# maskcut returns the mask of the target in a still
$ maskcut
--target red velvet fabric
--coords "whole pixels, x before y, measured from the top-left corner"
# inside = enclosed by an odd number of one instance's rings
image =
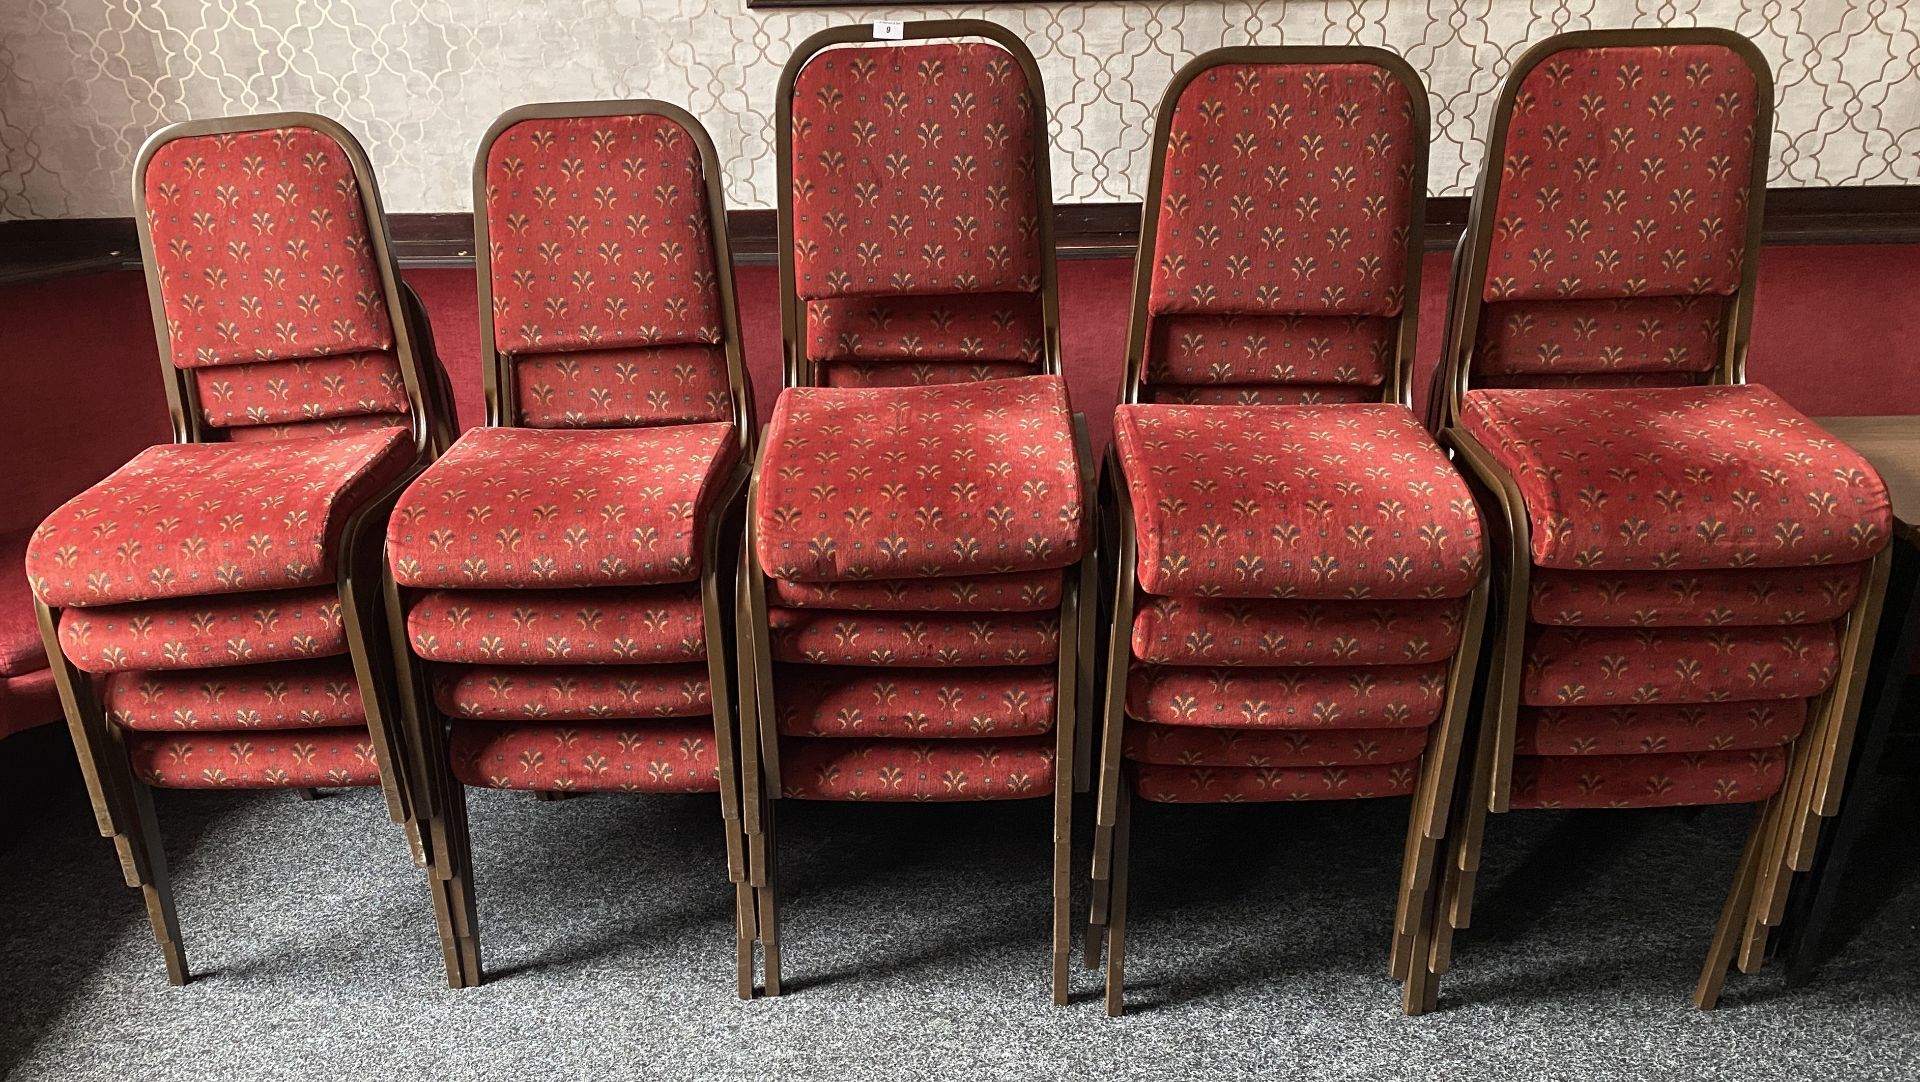
[[[691,134],[666,116],[622,116],[525,119],[501,132],[487,149],[485,196],[495,341],[501,351],[551,354],[571,350],[722,342],[723,334],[704,174],[699,148]]]
[[[1617,808],[1695,806],[1763,801],[1777,791],[1785,774],[1786,749],[1774,747],[1764,749],[1655,755],[1518,756],[1514,762],[1510,803],[1512,809],[1547,808]]]
[[[1057,685],[1054,670],[1042,667],[982,669],[886,669],[781,665],[774,670],[779,733],[796,737],[997,738],[1034,735],[1051,731]]]
[[[432,668],[435,705],[449,717],[484,720],[606,720],[707,715],[712,711],[708,666],[704,663],[638,665],[530,666],[443,665]]]
[[[1561,51],[1529,71],[1521,83],[1504,145],[1493,151],[1501,170],[1484,298],[1490,300],[1633,297],[1731,293],[1737,287],[1743,262],[1756,109],[1760,106],[1754,73],[1739,54],[1720,44],[1625,46]]]
[[[63,716],[51,668],[44,668],[0,680],[0,739],[17,732],[41,725],[60,722]]]
[[[963,576],[1065,567],[1081,556],[1084,495],[1065,386],[1058,377],[1040,377],[893,390],[791,388],[781,395],[766,436],[756,505],[757,551],[762,566],[772,577],[808,581]]]
[[[411,418],[405,414],[366,414],[334,417],[319,420],[234,426],[224,429],[220,434],[230,443],[277,441],[300,438],[334,436],[383,430],[401,429],[403,437],[410,438]]]
[[[1130,722],[1123,733],[1123,754],[1127,761],[1164,766],[1230,767],[1258,770],[1392,764],[1416,760],[1425,752],[1429,731],[1420,727],[1406,728],[1310,730],[1250,730],[1205,728]]]
[[[918,387],[949,383],[960,383],[1023,377],[1037,374],[1035,365],[1016,363],[912,362],[882,361],[869,363],[836,362],[825,365],[821,374],[821,385],[838,388]]]
[[[338,590],[330,585],[275,592],[199,596],[123,605],[62,610],[58,627],[63,652],[78,668],[95,673],[227,667],[341,655],[348,651]]]
[[[964,362],[975,365],[996,362],[1017,362],[1031,366],[1044,359],[1045,334],[1039,293],[1017,292],[934,296],[857,296],[808,301],[806,305],[806,347],[809,358],[818,361]]]
[[[828,665],[976,667],[1053,665],[1059,654],[1059,619],[1054,613],[982,614],[901,614],[769,608],[770,651],[774,660]]]
[[[1145,383],[1217,386],[1314,385],[1378,387],[1385,381],[1398,336],[1399,322],[1390,318],[1287,315],[1171,315],[1154,317],[1144,376]]]
[[[1378,386],[1289,384],[1263,385],[1236,384],[1204,385],[1150,385],[1143,387],[1142,401],[1150,404],[1221,406],[1287,406],[1377,403],[1381,400]]]
[[[285,731],[206,733],[128,733],[125,747],[135,776],[150,785],[163,788],[196,789],[251,789],[372,786],[379,783],[380,774],[374,747],[364,726]]]
[[[719,774],[715,731],[709,718],[680,721],[616,722],[561,725],[459,721],[452,726],[449,753],[454,775],[466,785],[513,790],[654,793],[718,792]]]
[[[249,426],[318,420],[335,417],[409,413],[411,408],[401,370],[390,353],[372,352],[196,369],[192,372],[204,420],[213,426]]]
[[[1492,377],[1544,375],[1562,377],[1577,386],[1593,386],[1588,375],[1616,375],[1626,373],[1705,373],[1719,362],[1725,331],[1725,299],[1710,295],[1580,301],[1521,301],[1487,304],[1481,312],[1474,361],[1476,373]]]
[[[404,586],[435,588],[619,586],[689,581],[698,576],[704,515],[738,456],[737,436],[731,424],[713,423],[652,429],[560,432],[509,428],[470,429],[402,495],[388,530],[387,554],[395,579]]]
[[[1801,568],[1662,572],[1592,572],[1534,568],[1530,576],[1529,619],[1545,625],[1586,626],[1704,627],[1746,625],[1789,625],[1823,623],[1845,616],[1856,600],[1866,570],[1858,564]]]
[[[1632,755],[1741,750],[1775,747],[1795,740],[1805,725],[1809,707],[1805,698],[1774,701],[1613,707],[1523,707],[1518,714],[1515,744],[1517,754],[1531,756]]]
[[[990,740],[938,741],[781,738],[781,796],[791,799],[893,802],[969,801],[1036,798],[1053,795],[1054,737],[1047,735]]]
[[[795,608],[935,612],[1032,612],[1058,609],[1064,576],[1057,569],[996,575],[855,582],[809,583],[767,579],[767,594],[770,604]]]
[[[359,187],[344,149],[330,137],[305,127],[179,138],[157,148],[141,180],[153,251],[152,277],[159,283],[174,365],[193,367],[386,350],[392,343],[384,289],[373,256],[370,228],[363,214]]]
[[[1651,571],[1802,566],[1863,561],[1877,553],[1890,538],[1891,518],[1886,487],[1868,462],[1762,386],[1748,385],[1623,391],[1475,390],[1465,395],[1463,426],[1517,482],[1526,505],[1534,564],[1568,570]]]
[[[308,661],[281,662],[213,669],[113,673],[101,684],[101,701],[111,719],[125,729],[141,731],[201,731],[294,729],[366,726],[364,702],[352,664],[345,656]]]
[[[670,345],[623,349],[596,349],[562,353],[526,353],[512,358],[519,424],[534,428],[611,428],[644,427],[730,420],[734,408],[724,347],[704,345]]]
[[[1792,699],[1813,696],[1825,690],[1835,676],[1838,648],[1834,624],[1798,627],[1617,629],[1533,627],[1529,631],[1521,690],[1522,703],[1538,706],[1603,706]]]
[[[1136,793],[1144,800],[1162,803],[1229,803],[1360,799],[1411,794],[1418,777],[1418,764],[1413,762],[1319,767],[1252,767],[1170,766],[1139,763],[1127,764]]]
[[[399,432],[391,430],[325,439],[303,439],[260,444],[168,444],[149,448],[106,479],[62,505],[34,533],[25,559],[35,594],[52,606],[85,606],[296,587],[333,581],[337,542],[350,514],[413,463],[413,446]]]
[[[793,85],[791,156],[795,282],[801,298],[1040,291],[1039,194],[1035,191],[1032,126],[1039,122],[1036,94],[1012,56],[999,46],[978,41],[828,49],[805,63]]]
[[[1115,443],[1131,496],[1138,541],[1137,569],[1141,588],[1152,594],[1317,599],[1456,598],[1470,592],[1480,576],[1482,550],[1479,514],[1465,482],[1411,412],[1400,406],[1248,408],[1125,405],[1115,411]]]
[[[1307,602],[1156,597],[1140,597],[1131,633],[1132,656],[1153,664],[1217,666],[1404,665],[1450,658],[1459,640],[1464,611],[1459,601],[1359,602]]]
[[[1287,669],[1220,668],[1210,669],[1133,665],[1126,688],[1127,717],[1154,724],[1246,729],[1363,729],[1425,727],[1438,718],[1445,695],[1448,665],[1442,662],[1415,666],[1379,666],[1356,668],[1306,667]]]
[[[588,590],[441,590],[422,593],[407,612],[407,627],[414,653],[425,660],[491,665],[639,664],[703,660],[707,655],[703,611],[698,583],[657,587],[628,587]]]
[[[46,668],[48,663],[24,567],[24,560],[30,529],[0,533],[0,678],[12,678]]]

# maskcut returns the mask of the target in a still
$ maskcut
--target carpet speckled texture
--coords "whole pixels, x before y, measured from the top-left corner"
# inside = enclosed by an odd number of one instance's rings
[[[1703,1015],[1686,1004],[1749,812],[1520,814],[1493,820],[1475,928],[1461,938],[1438,1014],[1401,1018],[1384,948],[1405,805],[1143,808],[1137,815],[1128,1015],[1111,1021],[1100,1011],[1094,975],[1075,967],[1075,1003],[1057,1010],[1045,1001],[1047,814],[1043,804],[959,807],[785,806],[782,821],[787,996],[744,1004],[732,996],[730,901],[710,799],[590,797],[542,804],[521,793],[471,795],[487,985],[458,993],[444,988],[427,892],[374,791],[303,803],[284,793],[160,793],[193,984],[168,988],[135,891],[127,890],[77,791],[7,831],[0,857],[0,1072],[8,1079],[713,1078],[850,1079],[1242,1078],[1411,1079],[1912,1079],[1920,1075],[1920,887],[1913,831],[1887,824],[1867,841],[1885,853],[1849,891],[1851,941],[1808,987],[1786,991],[1777,973],[1732,980],[1721,1010]],[[1909,818],[1915,792],[1895,790]]]

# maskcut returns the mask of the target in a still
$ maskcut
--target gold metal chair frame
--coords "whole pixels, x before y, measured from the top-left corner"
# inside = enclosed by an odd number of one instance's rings
[[[1164,93],[1156,116],[1149,176],[1136,257],[1121,402],[1140,403],[1146,362],[1149,300],[1167,153],[1174,112],[1183,93],[1203,72],[1223,65],[1370,65],[1391,73],[1407,90],[1419,139],[1412,179],[1403,302],[1395,348],[1381,392],[1382,402],[1410,407],[1420,291],[1429,116],[1426,89],[1410,65],[1397,54],[1370,46],[1245,46],[1213,50],[1196,57],[1178,71]],[[1132,796],[1122,765],[1123,730],[1137,587],[1137,539],[1131,501],[1116,452],[1110,451],[1103,465],[1100,493],[1104,539],[1101,565],[1113,575],[1092,878],[1092,897],[1083,966],[1096,969],[1106,948],[1105,1004],[1109,1016],[1123,1013],[1129,850]],[[1390,971],[1403,985],[1403,1010],[1412,1015],[1434,1008],[1438,975],[1414,960],[1427,957],[1432,908],[1437,897],[1439,852],[1446,832],[1479,651],[1488,586],[1486,574],[1468,597],[1461,639],[1450,665],[1445,702],[1432,732],[1413,796],[1394,922]]]
[[[218,430],[205,424],[194,379],[172,362],[172,344],[155,266],[144,181],[151,160],[162,146],[179,139],[303,127],[336,142],[354,174],[394,337],[393,349],[409,400],[416,460],[412,467],[350,514],[342,530],[334,577],[351,659],[381,771],[381,787],[390,819],[404,828],[417,865],[427,860],[408,774],[399,767],[397,718],[378,603],[386,518],[403,490],[452,439],[451,401],[419,300],[398,275],[387,222],[369,162],[356,138],[336,122],[310,113],[286,112],[180,122],[155,132],[142,147],[134,165],[135,218],[163,371],[174,444],[217,443]],[[35,599],[36,617],[100,834],[113,840],[127,886],[140,890],[172,984],[184,985],[190,977],[151,788],[132,773],[121,731],[107,716],[94,679],[66,658],[58,638],[59,609]],[[314,790],[298,789],[303,798],[312,798]]]
[[[743,799],[753,911],[741,919],[756,930],[765,995],[782,994],[774,809],[780,793],[779,737],[773,685],[764,574],[755,554],[753,514],[749,511],[739,567],[740,700],[750,737],[742,742]],[[1060,613],[1060,642],[1055,709],[1055,769],[1052,900],[1052,1002],[1064,1006],[1067,997],[1071,926],[1071,817],[1073,793],[1086,791],[1092,734],[1078,716],[1091,694],[1094,612],[1081,610],[1094,599],[1096,534],[1092,518],[1093,468],[1084,417],[1075,414],[1075,435],[1087,507],[1083,524],[1083,557],[1066,571]],[[778,262],[785,387],[819,386],[819,369],[805,354],[805,306],[795,281],[792,182],[792,101],[796,80],[807,63],[830,48],[874,43],[868,24],[827,28],[804,39],[782,69],[776,100],[776,138],[778,165]],[[942,19],[902,23],[902,40],[981,38],[1000,46],[1020,67],[1033,99],[1032,147],[1041,267],[1041,298],[1045,343],[1039,374],[1060,375],[1058,293],[1045,87],[1032,54],[1017,36],[999,25],[975,19]],[[761,466],[757,461],[747,503],[756,505]],[[753,958],[741,955],[743,980],[751,981]]]
[[[1773,100],[1772,76],[1764,57],[1750,41],[1733,31],[1703,28],[1581,31],[1556,35],[1529,48],[1514,65],[1496,101],[1488,146],[1450,282],[1448,329],[1429,411],[1485,508],[1495,565],[1489,654],[1470,782],[1462,792],[1431,943],[1431,966],[1436,974],[1447,972],[1453,932],[1468,927],[1487,814],[1509,811],[1531,569],[1530,522],[1519,487],[1486,448],[1461,428],[1461,400],[1469,386],[1507,133],[1523,79],[1554,54],[1574,49],[1712,44],[1727,48],[1745,60],[1756,79],[1756,104],[1744,260],[1739,288],[1727,301],[1724,349],[1705,383],[1743,384],[1758,264]],[[1890,564],[1890,553],[1883,550],[1868,568],[1868,579],[1843,625],[1838,672],[1830,690],[1815,698],[1806,731],[1793,743],[1784,784],[1757,813],[1692,999],[1699,1009],[1716,1005],[1730,964],[1750,975],[1763,964],[1770,928],[1782,922],[1792,872],[1811,868],[1820,819],[1836,814]]]
[[[517,427],[520,419],[510,358],[497,348],[492,319],[491,251],[487,211],[487,161],[492,145],[504,131],[526,121],[619,116],[659,116],[678,125],[695,141],[701,160],[734,422],[741,460],[724,481],[704,517],[700,582],[713,722],[720,777],[719,791],[729,879],[734,885],[738,952],[751,956],[752,892],[747,886],[736,748],[739,742],[732,684],[735,610],[730,570],[741,533],[742,501],[754,452],[753,402],[744,362],[720,168],[711,138],[696,117],[662,100],[641,100],[543,103],[509,109],[490,126],[477,150],[473,176],[476,269],[481,327],[481,359],[489,427]],[[412,653],[405,624],[410,590],[399,585],[382,559],[380,572],[400,701],[407,769],[416,779],[415,796],[429,853],[428,872],[449,987],[474,987],[483,981],[465,786],[453,774],[448,756],[447,723],[432,700],[427,665]],[[743,999],[751,995],[751,984],[743,979],[737,990]]]

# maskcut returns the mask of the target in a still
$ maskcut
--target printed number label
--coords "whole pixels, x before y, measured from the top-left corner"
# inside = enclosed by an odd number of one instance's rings
[[[904,23],[900,21],[876,21],[872,23],[873,36],[874,40],[902,40]]]

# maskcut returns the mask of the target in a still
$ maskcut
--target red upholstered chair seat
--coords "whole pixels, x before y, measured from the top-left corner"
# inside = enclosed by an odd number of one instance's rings
[[[1364,316],[1250,315],[1206,315],[1176,314],[1156,317],[1151,324],[1156,339],[1149,348],[1146,380],[1152,384],[1199,385],[1256,385],[1267,384],[1371,387],[1374,399],[1386,378],[1398,331],[1398,319]]]
[[[1127,767],[1135,791],[1143,800],[1162,803],[1227,803],[1363,799],[1405,795],[1412,792],[1420,770],[1417,759],[1402,762],[1318,767],[1232,767],[1161,765],[1129,761]]]
[[[1146,592],[1157,595],[1339,599],[1449,598],[1467,595],[1481,576],[1481,528],[1475,503],[1463,480],[1409,410],[1395,405],[1251,408],[1124,405],[1116,410],[1114,438],[1132,500],[1137,536],[1139,582]]]
[[[1039,294],[1030,292],[913,295],[840,296],[806,302],[807,351],[812,360],[827,362],[880,361],[913,362],[1019,363],[1031,367],[1040,363],[1046,346]]]
[[[1519,711],[1516,728],[1516,749],[1519,754],[1544,756],[1652,754],[1770,748],[1792,741],[1803,729],[1808,712],[1806,699],[1781,700],[1668,705],[1664,704],[1609,707],[1524,707]]]
[[[29,577],[38,596],[51,606],[95,606],[156,599],[291,588],[333,581],[335,546],[350,514],[412,464],[415,452],[406,432],[384,430],[344,436],[241,444],[171,444],[152,447],[52,513],[35,531],[26,556]]]
[[[444,665],[433,668],[434,703],[449,717],[484,720],[607,720],[635,718],[707,716],[712,712],[709,668],[703,661],[678,664],[545,666]]]
[[[383,430],[408,429],[412,422],[406,414],[381,413],[332,417],[321,420],[301,421],[244,426],[225,429],[223,434],[230,443],[250,443],[320,436],[334,436]]]
[[[410,405],[400,367],[389,352],[346,353],[288,361],[225,365],[192,370],[204,418],[210,425],[240,427],[321,420],[336,417],[408,413]]]
[[[1135,664],[1129,674],[1126,697],[1127,718],[1156,724],[1250,729],[1353,729],[1425,727],[1438,717],[1445,694],[1448,666],[1445,660],[1423,665],[1400,666],[1203,669]]]
[[[1704,627],[1738,625],[1793,625],[1830,622],[1844,616],[1856,601],[1865,570],[1860,564],[1836,566],[1664,572],[1593,572],[1535,568],[1530,575],[1529,616],[1535,623],[1566,626],[1660,627]]]
[[[840,388],[915,387],[1014,378],[1034,374],[1034,366],[1016,362],[836,362],[825,365],[822,371],[822,386]]]
[[[514,790],[653,793],[715,793],[721,784],[713,723],[704,717],[694,719],[593,721],[562,724],[457,720],[452,727],[448,753],[455,776],[466,785]]]
[[[527,427],[548,429],[642,427],[725,421],[731,418],[733,403],[724,347],[697,343],[515,354],[512,360],[520,422]]]
[[[58,627],[63,651],[76,666],[91,672],[192,669],[336,656],[347,652],[347,640],[337,588],[329,585],[281,591],[184,597],[116,605],[61,610]]]
[[[659,428],[571,431],[487,427],[470,430],[402,495],[388,534],[388,557],[396,580],[408,587],[442,588],[614,586],[685,582],[698,576],[704,514],[738,455],[737,435],[729,423],[710,423]]]
[[[887,391],[800,387],[783,391],[768,429],[758,491],[756,544],[761,566],[774,578],[819,582],[997,574],[1066,567],[1081,556],[1084,495],[1065,385],[1059,377],[1033,377]]]
[[[1725,330],[1725,299],[1718,296],[1691,296],[1491,302],[1482,313],[1475,358],[1478,372],[1493,376],[1582,375],[1616,373],[1705,373],[1719,361]]]
[[[228,668],[115,672],[103,682],[101,700],[110,717],[124,729],[144,731],[208,731],[296,729],[366,725],[364,703],[351,662],[343,656],[320,659],[269,663]]]
[[[1157,665],[1340,666],[1413,664],[1449,658],[1459,642],[1464,604],[1455,600],[1386,602],[1305,602],[1251,599],[1181,598],[1148,595],[1136,605],[1131,644],[1134,658]]]
[[[422,593],[408,610],[409,640],[418,656],[429,661],[480,664],[563,665],[596,664],[630,665],[704,660],[706,656],[705,629],[699,584],[690,583],[648,587],[613,587],[597,590],[438,590]]]
[[[133,772],[140,780],[159,787],[196,789],[370,786],[379,783],[379,767],[368,731],[365,726],[252,732],[188,733],[130,732],[125,742]]]
[[[1510,806],[1517,808],[1615,808],[1689,806],[1750,802],[1766,799],[1778,789],[1785,775],[1786,749],[1778,746],[1760,749],[1667,754],[1544,756],[1515,756]]]
[[[1142,388],[1142,401],[1150,404],[1220,406],[1289,406],[1376,403],[1380,400],[1379,388],[1365,385],[1322,385],[1300,384],[1250,385],[1147,385]]]
[[[1535,627],[1529,630],[1521,687],[1521,702],[1538,706],[1596,706],[1739,701],[1800,698],[1823,692],[1835,676],[1838,652],[1835,624],[1805,626],[1701,628],[1583,628]]]
[[[1247,730],[1168,725],[1140,722],[1126,727],[1122,752],[1129,761],[1164,766],[1198,766],[1258,769],[1392,764],[1418,759],[1426,749],[1428,734],[1424,728]]]
[[[867,666],[930,665],[960,667],[1050,665],[1059,657],[1059,621],[1056,613],[983,614],[979,613],[915,613],[841,612],[774,607],[768,613],[773,660],[817,664]]]
[[[1884,484],[1865,460],[1763,387],[1742,386],[1600,391],[1510,390],[1468,391],[1462,425],[1518,483],[1527,508],[1534,564],[1569,570],[1678,570],[1788,567],[1859,562],[1875,554],[1891,534],[1890,508]]]
[[[940,612],[1031,612],[1058,609],[1064,575],[1055,569],[997,575],[963,576],[934,579],[903,579],[813,583],[774,579],[768,582],[769,601],[790,608]]]
[[[1055,757],[1053,736],[1042,735],[988,740],[880,740],[817,738],[786,738],[782,739],[781,790],[785,798],[879,802],[992,800],[1042,797],[1051,794],[1054,782]]]
[[[1051,668],[1036,666],[996,668],[884,668],[781,665],[774,670],[779,732],[787,737],[892,738],[999,738],[1050,733],[1054,722],[1055,677]]]

